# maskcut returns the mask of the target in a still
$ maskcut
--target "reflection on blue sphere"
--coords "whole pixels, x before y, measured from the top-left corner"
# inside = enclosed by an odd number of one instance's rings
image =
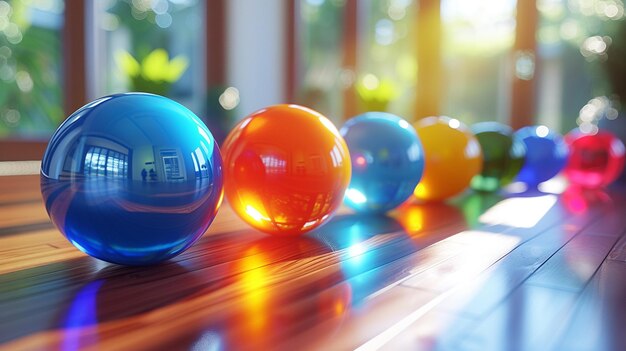
[[[41,188],[48,214],[54,223],[73,245],[90,255],[109,262],[128,265],[145,265],[160,262],[183,252],[203,234],[215,217],[222,198],[223,188],[222,162],[218,147],[206,126],[189,110],[176,102],[160,96],[140,93],[130,93],[104,97],[86,105],[71,115],[52,136],[42,161],[41,176]]]
[[[344,199],[345,204],[359,212],[374,212],[381,213],[395,208],[410,197],[421,178],[424,168],[423,149],[415,130],[408,122],[392,114],[380,112],[369,112],[350,119],[339,131],[347,143],[351,158],[352,166],[352,178]]]
[[[561,135],[552,131],[545,126],[530,126],[519,129],[514,135],[517,139],[522,141],[526,147],[526,157],[525,162],[516,179],[531,186],[535,186],[556,176],[565,166],[567,162],[568,152],[568,147]]]

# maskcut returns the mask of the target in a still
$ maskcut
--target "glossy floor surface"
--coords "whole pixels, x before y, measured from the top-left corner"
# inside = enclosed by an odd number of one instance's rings
[[[249,228],[225,204],[211,228],[195,246],[167,263],[147,268],[125,268],[93,259],[76,250],[52,225],[42,204],[38,176],[0,176],[0,350],[81,349],[124,350],[158,349],[227,350],[235,349],[334,350],[622,350],[626,349],[626,238],[626,191],[616,188],[606,192],[583,193],[571,190],[559,195],[535,192],[505,197],[470,193],[448,205],[408,205],[384,217],[358,217],[343,211],[324,226],[298,239],[271,237]]]

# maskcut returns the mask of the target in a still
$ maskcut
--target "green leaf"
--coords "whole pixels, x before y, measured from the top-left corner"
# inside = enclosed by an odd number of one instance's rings
[[[161,81],[166,79],[167,77],[166,71],[168,67],[169,59],[167,51],[163,49],[154,49],[142,62],[142,76],[148,80],[157,81]]]
[[[189,64],[188,59],[183,55],[179,55],[169,62],[169,66],[167,71],[167,75],[165,80],[172,83],[178,80],[186,70]]]
[[[130,77],[135,77],[139,75],[140,71],[140,66],[136,59],[129,53],[127,51],[121,50],[116,53],[115,58],[118,65],[125,74]]]

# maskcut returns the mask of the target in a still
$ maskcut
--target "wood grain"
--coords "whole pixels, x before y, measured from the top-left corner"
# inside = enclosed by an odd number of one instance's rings
[[[336,350],[409,349],[466,350],[535,349],[546,345],[555,349],[617,349],[625,344],[620,328],[626,316],[620,307],[623,300],[626,265],[623,261],[625,221],[622,217],[625,195],[620,189],[611,194],[611,203],[593,205],[583,212],[571,212],[562,200],[551,202],[530,227],[508,226],[532,204],[523,196],[498,197],[469,194],[449,204],[406,204],[386,217],[356,216],[343,208],[327,225],[305,236],[288,240],[260,234],[238,219],[226,203],[213,224],[199,242],[178,257],[155,267],[135,268],[112,265],[87,256],[74,248],[49,221],[40,196],[37,176],[0,177],[0,350],[83,349],[132,350],[147,349],[312,349]],[[496,220],[481,221],[480,216],[496,205]],[[595,321],[594,327],[585,329],[583,319]],[[585,335],[585,343],[571,342],[577,335]]]

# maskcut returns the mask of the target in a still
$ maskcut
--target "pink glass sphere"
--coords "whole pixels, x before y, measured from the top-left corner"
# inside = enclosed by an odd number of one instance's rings
[[[570,182],[588,188],[597,188],[605,186],[613,182],[621,173],[624,167],[626,149],[624,145],[618,138],[608,131],[601,130],[594,134],[588,133],[584,133],[576,129],[565,135],[565,141],[569,145],[570,153],[564,173]]]

